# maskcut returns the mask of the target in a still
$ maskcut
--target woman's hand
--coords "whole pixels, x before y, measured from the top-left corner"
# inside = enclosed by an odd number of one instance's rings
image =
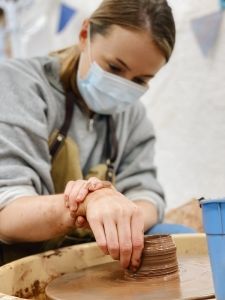
[[[102,188],[113,188],[112,184],[110,182],[106,181],[102,181],[95,177],[92,177],[88,180],[83,180],[69,181],[66,186],[64,193],[65,206],[70,209],[71,217],[74,218],[78,217],[77,218],[76,222],[76,226],[79,227],[87,226],[86,221],[86,219],[80,216],[77,217],[76,213],[79,203],[83,202],[88,194]]]
[[[77,215],[85,215],[95,237],[97,243],[105,254],[110,254],[114,260],[120,260],[121,265],[124,269],[129,267],[132,271],[136,271],[140,264],[142,252],[144,244],[144,217],[140,208],[135,204],[120,193],[115,190],[107,188],[103,188],[88,195],[85,201],[78,210]]]

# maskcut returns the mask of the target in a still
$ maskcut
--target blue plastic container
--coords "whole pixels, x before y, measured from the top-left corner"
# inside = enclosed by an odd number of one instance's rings
[[[225,300],[225,197],[224,199],[212,200],[200,200],[200,202],[202,209],[204,229],[207,236],[208,249],[213,277],[215,291],[217,300]]]
[[[225,8],[225,0],[220,0],[221,4],[221,6],[224,10]]]

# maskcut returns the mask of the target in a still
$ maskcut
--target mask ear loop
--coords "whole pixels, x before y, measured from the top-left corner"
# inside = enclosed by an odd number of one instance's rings
[[[89,27],[91,27],[90,23],[87,31],[87,45],[88,49],[87,49],[89,61],[90,61],[90,65],[92,64],[91,49],[91,28]],[[78,69],[77,72],[79,76],[79,67],[78,65]],[[83,55],[83,53],[80,54]]]
[[[92,64],[92,60],[91,49],[91,24],[89,24],[87,36],[88,41],[87,39],[88,47],[88,54],[90,62],[90,64]]]

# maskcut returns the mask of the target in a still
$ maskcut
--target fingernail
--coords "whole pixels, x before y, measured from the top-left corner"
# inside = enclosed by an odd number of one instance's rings
[[[141,259],[137,259],[135,263],[135,267],[136,265],[139,266],[141,262]]]

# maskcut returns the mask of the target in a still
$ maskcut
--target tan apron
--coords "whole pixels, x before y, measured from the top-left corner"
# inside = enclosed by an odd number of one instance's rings
[[[63,193],[68,181],[73,180],[83,179],[83,176],[80,164],[79,153],[78,147],[74,140],[67,136],[67,133],[71,124],[74,108],[74,96],[72,92],[67,94],[66,101],[66,113],[64,123],[60,129],[53,132],[49,139],[49,148],[52,159],[52,165],[51,174],[55,189],[55,193],[58,194]],[[95,240],[90,230],[77,229],[67,235],[48,241],[36,243],[23,243],[11,245],[0,244],[0,266],[11,261],[30,255],[41,252],[75,244],[89,242]],[[106,180],[114,182],[115,177],[113,164],[117,154],[117,142],[115,136],[114,122],[111,116],[106,116],[107,130],[106,155],[108,158],[106,164],[100,164],[91,168],[87,175],[84,179],[87,179],[91,177],[96,177],[102,180]]]

